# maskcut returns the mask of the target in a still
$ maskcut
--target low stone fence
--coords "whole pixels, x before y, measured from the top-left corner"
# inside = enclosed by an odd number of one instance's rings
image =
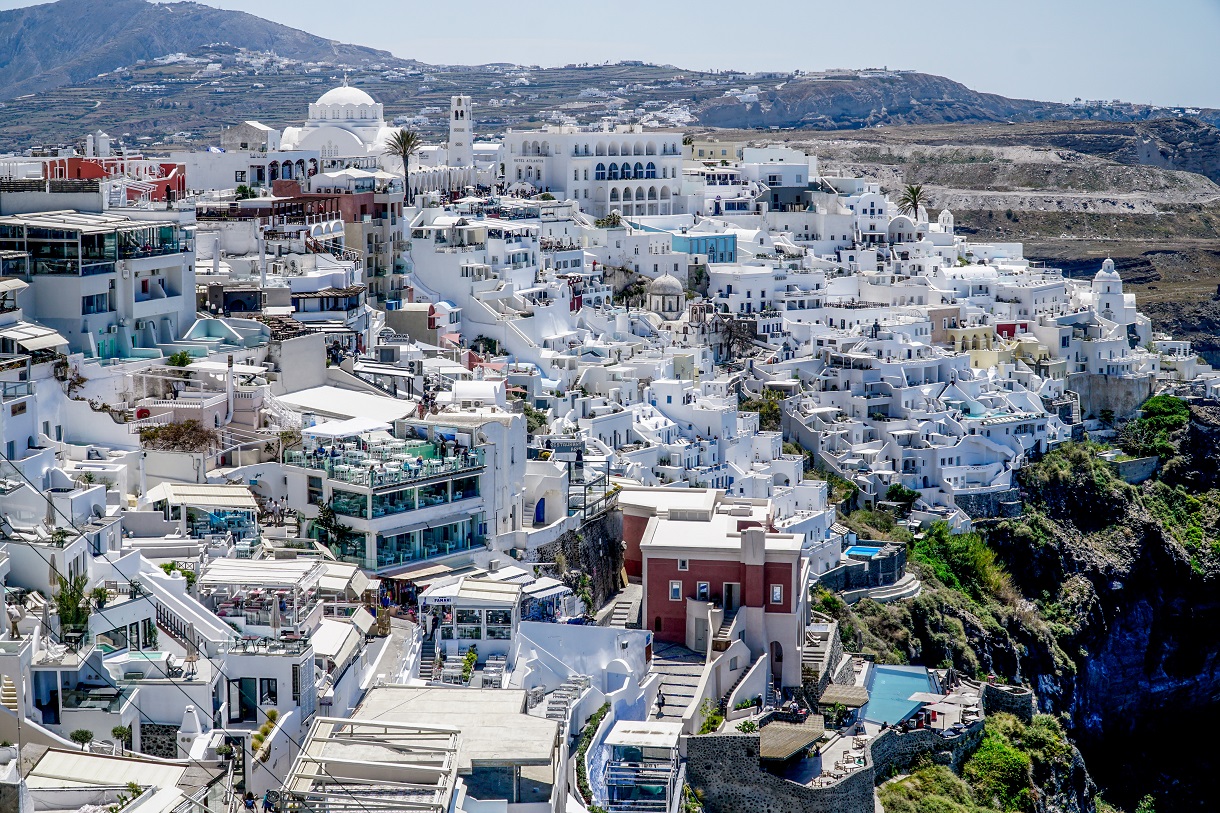
[[[1031,722],[1035,712],[1036,706],[1035,696],[1031,690],[1019,687],[1003,686],[987,683],[982,685],[981,697],[984,714],[1006,713],[1012,715],[1027,725]]]

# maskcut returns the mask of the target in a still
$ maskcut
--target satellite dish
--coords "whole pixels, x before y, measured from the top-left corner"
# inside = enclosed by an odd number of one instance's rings
[[[92,512],[95,517],[99,519],[104,518],[104,512],[101,506],[97,504],[93,504],[92,508]]]

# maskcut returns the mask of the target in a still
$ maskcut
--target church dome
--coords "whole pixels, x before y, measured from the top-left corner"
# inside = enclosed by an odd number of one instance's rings
[[[1107,258],[1103,263],[1102,268],[1095,277],[1098,279],[1103,279],[1120,280],[1121,278],[1115,268],[1113,260]]]
[[[328,91],[317,100],[316,105],[372,105],[376,104],[372,97],[362,90],[347,85],[343,85]]]
[[[648,293],[652,295],[667,296],[681,296],[684,292],[681,283],[674,277],[666,273],[652,281],[648,287]]]

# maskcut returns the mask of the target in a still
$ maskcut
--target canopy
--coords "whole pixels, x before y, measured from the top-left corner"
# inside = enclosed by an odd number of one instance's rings
[[[572,593],[572,590],[561,582],[551,577],[543,577],[524,587],[523,591],[526,596],[538,600],[552,598]]]
[[[166,482],[150,488],[145,496],[148,503],[155,503],[165,501],[172,505],[180,505],[208,509],[223,509],[257,511],[258,506],[248,487],[243,485],[172,483]]]
[[[355,417],[347,420],[337,421],[328,421],[302,430],[303,435],[330,439],[356,436],[375,431],[383,431],[391,429],[391,424],[369,418]]]
[[[858,708],[867,704],[869,697],[867,690],[863,686],[834,684],[830,684],[818,700],[819,705],[828,706],[839,704],[849,708]]]
[[[944,695],[927,692],[916,692],[909,697],[908,701],[912,702],[927,703],[938,703],[946,699]]]
[[[804,724],[781,722],[773,722],[760,729],[760,759],[786,760],[819,740],[825,732],[824,721],[821,715],[812,715]]]
[[[366,636],[370,633],[375,623],[375,619],[372,613],[364,607],[360,607],[355,611],[351,617],[352,624]]]
[[[452,568],[441,564],[426,564],[413,566],[398,572],[380,574],[382,578],[416,581],[427,578],[448,574],[452,572]]]
[[[304,589],[317,584],[325,570],[325,563],[316,559],[264,560],[244,560],[220,558],[212,560],[198,579],[201,585],[226,585],[244,589],[249,587],[294,588]]]
[[[17,339],[17,343],[28,350],[34,351],[68,344],[68,341],[58,333],[54,332],[31,338]]]
[[[438,604],[450,604],[457,596],[461,588],[462,580],[458,580],[442,584],[429,586],[420,596],[420,602],[427,605]]]
[[[208,373],[225,373],[230,369],[226,362],[202,360],[191,361],[188,366],[190,370]],[[234,364],[231,369],[237,374],[260,375],[267,373],[266,368],[260,365]]]

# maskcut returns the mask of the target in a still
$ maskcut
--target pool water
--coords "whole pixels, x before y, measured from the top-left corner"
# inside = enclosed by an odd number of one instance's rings
[[[878,665],[872,668],[868,682],[869,702],[861,709],[860,716],[871,722],[897,725],[919,709],[921,703],[907,700],[914,693],[932,691],[932,682],[928,671],[925,667],[891,666]]]
[[[854,545],[846,549],[845,554],[849,556],[861,556],[870,558],[878,554],[882,550],[878,547]]]

